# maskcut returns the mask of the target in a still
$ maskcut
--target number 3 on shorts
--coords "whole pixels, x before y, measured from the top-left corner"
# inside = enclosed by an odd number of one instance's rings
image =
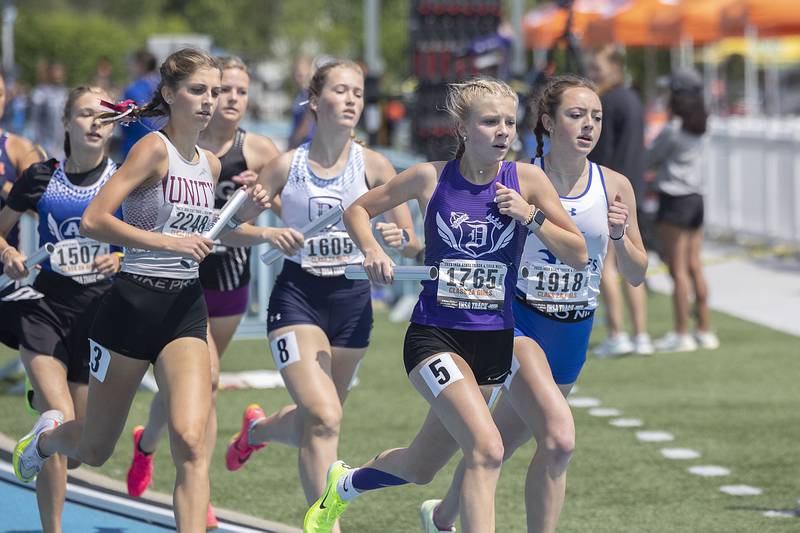
[[[451,353],[441,353],[430,359],[424,364],[420,371],[422,376],[432,393],[435,398],[446,388],[453,383],[463,379],[463,375],[460,371],[452,358]]]
[[[108,350],[91,339],[89,339],[90,345],[89,364],[91,375],[95,377],[99,382],[104,382],[110,361],[111,357]]]
[[[290,331],[273,339],[270,343],[271,350],[276,366],[279,371],[285,367],[300,360],[300,356],[295,333]]]

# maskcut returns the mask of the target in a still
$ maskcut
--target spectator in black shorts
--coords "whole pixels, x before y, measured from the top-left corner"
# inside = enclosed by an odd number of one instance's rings
[[[656,186],[659,192],[659,208],[657,218],[660,253],[667,265],[675,286],[673,298],[675,329],[654,344],[661,351],[692,351],[698,348],[716,349],[720,341],[710,329],[707,285],[702,272],[700,257],[703,234],[702,229],[704,213],[702,190],[702,168],[703,138],[706,132],[708,114],[704,106],[701,77],[693,70],[681,70],[674,73],[670,80],[669,108],[672,120],[661,132],[647,153],[647,167],[656,170]],[[692,336],[688,329],[690,282],[694,290],[697,329]]]

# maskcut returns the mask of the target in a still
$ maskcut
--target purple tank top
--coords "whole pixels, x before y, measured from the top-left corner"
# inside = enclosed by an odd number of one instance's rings
[[[428,206],[425,218],[426,264],[439,267],[439,280],[422,281],[422,289],[411,319],[413,323],[446,328],[478,330],[498,330],[512,328],[514,324],[511,305],[527,229],[509,216],[501,215],[494,201],[497,181],[507,187],[519,192],[516,164],[512,162],[503,162],[495,179],[484,185],[475,185],[464,178],[459,169],[459,159],[446,163]]]

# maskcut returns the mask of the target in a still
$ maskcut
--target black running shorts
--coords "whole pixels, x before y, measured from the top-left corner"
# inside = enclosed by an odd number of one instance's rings
[[[677,196],[673,196],[662,192],[659,195],[659,208],[657,216],[657,222],[671,224],[683,228],[694,230],[699,228],[703,225],[704,217],[704,204],[702,195],[698,194],[692,194]]]
[[[88,367],[89,351],[88,336],[93,317],[102,298],[112,286],[111,282],[105,281],[88,285],[82,285],[70,279],[47,270],[42,270],[34,281],[33,288],[45,295],[44,298],[14,302],[18,305],[20,335],[19,342],[22,347],[37,354],[51,355],[63,363],[67,370],[67,380],[76,383],[88,383],[89,374]]]
[[[407,330],[404,343],[404,364],[408,374],[421,362],[434,354],[446,352],[457,354],[467,362],[479,385],[491,385],[502,384],[510,370],[513,352],[514,330],[510,329],[487,331],[465,330],[437,327],[411,323]]]
[[[105,348],[125,356],[154,363],[165,346],[176,339],[191,337],[206,341],[206,331],[208,314],[201,286],[197,278],[189,280],[181,280],[143,276],[123,272],[118,274],[112,288],[101,302],[91,329],[90,338]]]

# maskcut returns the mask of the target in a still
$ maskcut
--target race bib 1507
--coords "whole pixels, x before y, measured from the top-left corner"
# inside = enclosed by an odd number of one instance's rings
[[[80,238],[68,239],[57,242],[50,258],[50,264],[53,271],[64,276],[71,277],[82,283],[90,283],[96,281],[95,260],[100,256],[110,254],[110,245],[92,239],[79,237]]]

